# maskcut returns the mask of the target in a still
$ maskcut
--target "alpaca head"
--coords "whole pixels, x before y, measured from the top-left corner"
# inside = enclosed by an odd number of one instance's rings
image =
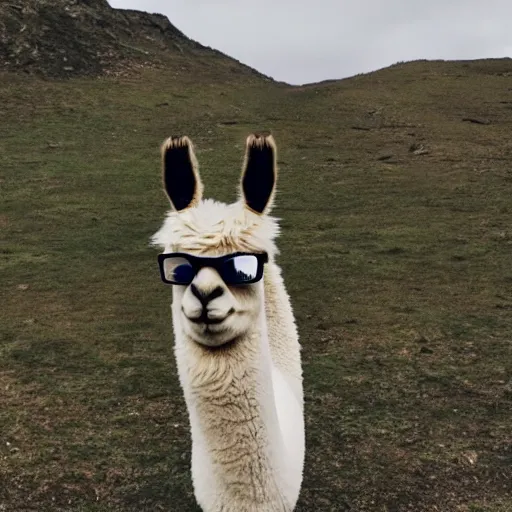
[[[262,311],[263,283],[261,279],[265,261],[273,259],[277,251],[274,242],[279,230],[276,220],[268,215],[272,206],[277,175],[275,142],[271,136],[250,135],[247,140],[245,158],[242,173],[239,201],[230,205],[202,198],[203,188],[192,143],[187,137],[168,138],[162,146],[163,174],[164,187],[172,207],[162,227],[153,237],[153,243],[163,248],[164,253],[159,256],[162,279],[173,284],[173,316],[186,334],[197,343],[212,347],[221,346],[241,336],[252,328]]]

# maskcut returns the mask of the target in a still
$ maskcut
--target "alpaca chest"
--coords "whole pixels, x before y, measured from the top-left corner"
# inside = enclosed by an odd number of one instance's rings
[[[233,405],[228,398],[225,406],[218,409],[216,419],[211,416],[208,426],[204,422],[204,408],[198,407],[194,400],[188,402],[192,439],[192,476],[196,499],[205,512],[242,512],[246,510],[253,512],[289,512],[294,509],[301,487],[305,445],[302,406],[286,379],[278,369],[273,366],[269,380],[272,387],[264,392],[270,400],[265,406],[245,411],[242,416],[246,423],[232,410]]]

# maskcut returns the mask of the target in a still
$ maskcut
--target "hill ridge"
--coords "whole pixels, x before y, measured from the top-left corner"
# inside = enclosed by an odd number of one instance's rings
[[[112,8],[106,0],[11,0],[0,4],[0,71],[21,72],[49,77],[99,76],[123,73],[141,67],[156,67],[166,65],[172,56],[223,58],[240,67],[239,72],[265,76],[255,70],[215,50],[190,39],[171,23],[167,16],[128,9]]]

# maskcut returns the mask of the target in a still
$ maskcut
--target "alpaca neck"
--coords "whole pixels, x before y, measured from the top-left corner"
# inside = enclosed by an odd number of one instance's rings
[[[280,480],[285,468],[286,455],[277,414],[273,386],[273,369],[265,319],[262,313],[257,326],[229,348],[211,351],[187,339],[177,349],[178,364],[191,421],[193,444],[193,465],[194,483],[198,500],[206,511],[228,510],[247,511],[291,511],[284,487]]]
[[[301,358],[297,329],[288,294],[285,287],[280,268],[272,261],[266,268],[264,279],[265,301],[265,312],[270,349],[273,363],[280,370],[292,389],[295,396],[299,403],[301,408],[303,407],[303,392]]]

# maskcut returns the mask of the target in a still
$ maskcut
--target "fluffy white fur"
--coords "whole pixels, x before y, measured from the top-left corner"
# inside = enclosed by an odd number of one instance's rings
[[[259,214],[247,208],[243,199],[230,205],[200,198],[202,190],[191,142],[187,139],[179,143],[189,145],[197,181],[192,205],[180,211],[171,211],[152,240],[166,252],[185,252],[198,255],[217,256],[234,252],[268,252],[269,258],[262,281],[243,287],[228,287],[213,268],[201,269],[192,283],[204,292],[221,286],[223,294],[208,303],[208,317],[222,322],[204,325],[189,321],[199,315],[202,307],[188,286],[173,286],[172,313],[178,371],[189,414],[192,439],[192,476],[196,499],[204,512],[291,512],[295,508],[301,486],[305,448],[301,359],[297,331],[290,303],[279,268],[274,259],[277,251],[274,240],[278,234],[277,221],[266,214]],[[248,146],[263,142],[258,137],[248,138]],[[163,147],[164,152],[173,147],[170,139]],[[275,150],[273,140],[266,137],[266,142]]]

